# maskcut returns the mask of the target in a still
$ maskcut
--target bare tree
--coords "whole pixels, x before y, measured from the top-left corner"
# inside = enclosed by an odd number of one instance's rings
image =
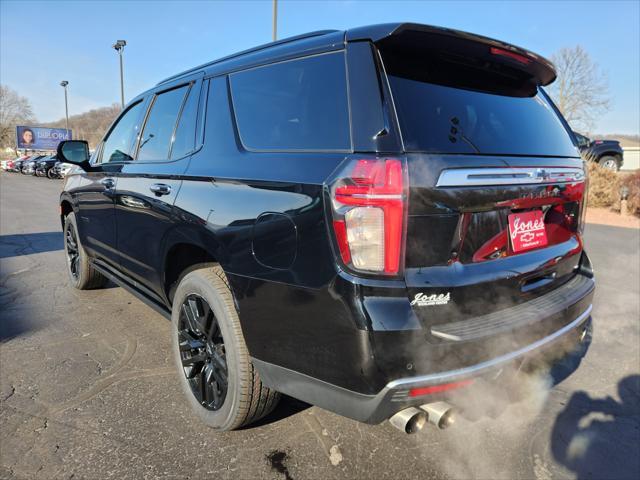
[[[562,48],[550,58],[556,67],[558,79],[549,87],[549,92],[560,110],[573,128],[580,131],[587,132],[592,129],[598,116],[606,112],[610,107],[610,102],[608,84],[606,76],[583,48],[578,45],[572,48]]]
[[[0,148],[16,147],[15,129],[16,125],[35,121],[31,105],[27,98],[20,96],[17,92],[6,86],[0,84]]]

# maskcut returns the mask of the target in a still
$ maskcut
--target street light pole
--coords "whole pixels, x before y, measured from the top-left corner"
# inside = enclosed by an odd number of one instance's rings
[[[275,42],[277,38],[277,0],[273,0],[273,15],[272,36],[272,40]]]
[[[65,102],[65,110],[66,128],[67,132],[69,130],[68,115],[68,104],[67,87],[69,83],[68,81],[64,80],[59,84],[64,88]]]
[[[117,51],[119,55],[120,71],[121,101],[121,105],[123,109],[125,104],[124,99],[124,92],[123,69],[123,56],[122,58],[124,48],[126,45],[126,40],[118,40],[112,47]]]

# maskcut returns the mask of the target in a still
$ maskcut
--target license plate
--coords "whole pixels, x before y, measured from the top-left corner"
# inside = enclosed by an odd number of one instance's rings
[[[512,248],[515,253],[537,248],[547,246],[547,240],[543,212],[540,210],[516,213],[508,215],[509,227],[509,234]]]

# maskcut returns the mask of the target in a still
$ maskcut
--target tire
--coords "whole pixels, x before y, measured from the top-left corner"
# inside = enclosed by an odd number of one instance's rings
[[[204,424],[216,430],[225,431],[237,429],[264,417],[274,409],[280,398],[279,393],[263,385],[252,363],[246,346],[230,288],[222,267],[217,266],[191,271],[181,280],[174,296],[172,312],[172,348],[181,386],[192,409]],[[188,314],[195,311],[195,315]]]
[[[598,163],[601,167],[606,168],[613,171],[618,171],[620,167],[620,163],[618,159],[616,157],[612,156],[604,156],[599,159]]]
[[[56,178],[55,177],[54,173],[52,169],[48,169],[46,174],[47,178],[52,179]]]
[[[81,244],[79,239],[75,214],[72,212],[67,215],[65,219],[64,234],[64,247],[67,264],[67,270],[71,283],[76,289],[85,290],[100,288],[106,284],[108,279],[92,267],[89,261],[89,257]]]

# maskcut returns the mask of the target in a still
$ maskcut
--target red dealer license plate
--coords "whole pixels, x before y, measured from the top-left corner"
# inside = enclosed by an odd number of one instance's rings
[[[547,245],[547,240],[543,212],[540,210],[516,213],[508,215],[509,227],[509,233],[513,251],[517,253],[535,248],[543,247]]]

